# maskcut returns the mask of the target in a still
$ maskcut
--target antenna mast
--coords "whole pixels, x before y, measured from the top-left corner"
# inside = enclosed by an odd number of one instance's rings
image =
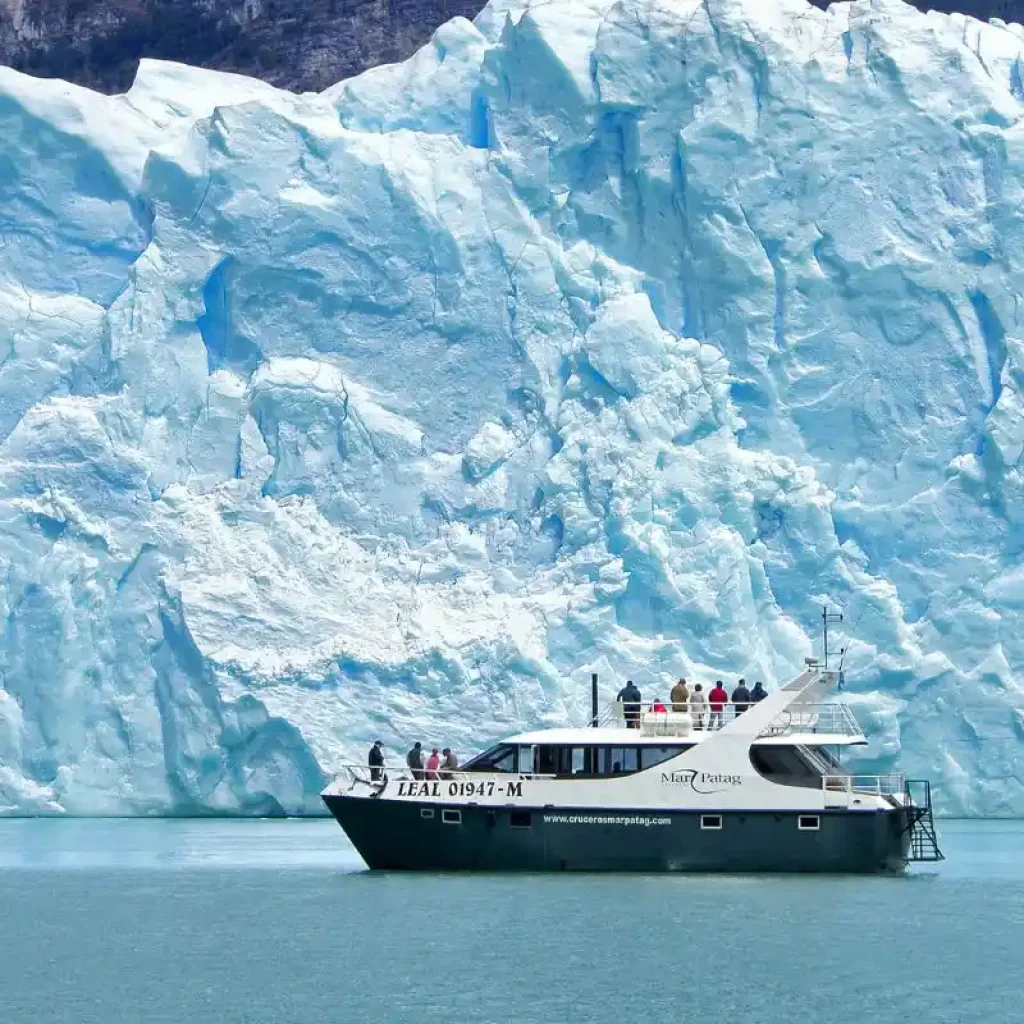
[[[829,612],[827,606],[824,606],[822,612],[823,634],[823,667],[826,672],[828,668],[829,653],[841,655],[846,651],[844,647],[832,652],[829,651],[829,640],[828,633],[830,624],[841,623],[844,615],[840,612]]]

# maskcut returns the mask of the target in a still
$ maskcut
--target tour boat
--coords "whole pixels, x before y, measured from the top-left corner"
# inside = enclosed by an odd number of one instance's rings
[[[808,658],[805,672],[739,713],[730,705],[721,729],[666,702],[666,712],[644,705],[630,709],[627,721],[618,702],[603,717],[597,713],[597,676],[593,678],[593,716],[589,727],[544,729],[511,736],[471,760],[458,772],[427,773],[346,765],[321,796],[369,868],[502,871],[901,872],[909,862],[941,860],[932,815],[930,784],[896,774],[861,776],[847,772],[840,761],[844,748],[868,742],[847,703],[823,700],[839,684],[839,675]]]

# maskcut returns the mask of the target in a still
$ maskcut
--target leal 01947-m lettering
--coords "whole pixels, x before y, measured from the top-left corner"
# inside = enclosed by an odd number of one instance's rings
[[[398,782],[397,795],[409,797],[482,797],[503,796],[511,798],[521,797],[523,783],[519,781],[498,782],[484,779],[479,781],[469,780],[428,780],[424,781],[404,780]]]

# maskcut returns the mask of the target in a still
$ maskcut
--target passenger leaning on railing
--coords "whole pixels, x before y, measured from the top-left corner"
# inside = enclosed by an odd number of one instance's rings
[[[414,779],[422,779],[424,775],[424,756],[421,742],[417,741],[407,755],[407,764],[411,772]]]
[[[673,712],[678,713],[684,713],[688,710],[688,706],[690,699],[690,695],[685,678],[681,677],[671,690],[670,697]]]
[[[453,778],[453,774],[458,768],[458,761],[456,757],[449,747],[445,747],[442,752],[443,756],[440,774],[441,779],[449,779]]]
[[[738,717],[744,713],[748,708],[751,701],[751,694],[746,685],[745,679],[741,678],[733,692],[731,698],[735,706],[735,715]]]
[[[716,680],[716,684],[708,696],[710,709],[709,730],[721,729],[723,725],[723,711],[729,700],[728,694],[722,684],[721,680]]]
[[[368,765],[370,769],[371,781],[377,781],[381,779],[385,763],[382,750],[382,741],[376,740],[370,750],[368,756]]]
[[[692,693],[689,698],[689,703],[695,729],[704,730],[707,701],[706,695],[703,691],[702,684],[697,683]]]
[[[623,703],[623,712],[627,728],[639,728],[642,696],[640,691],[630,679],[625,686],[619,692],[616,699]]]

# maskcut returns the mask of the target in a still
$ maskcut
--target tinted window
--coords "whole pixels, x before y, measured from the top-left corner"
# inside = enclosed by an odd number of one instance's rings
[[[658,747],[654,746],[646,746],[641,749],[641,767],[645,769],[653,767],[679,755],[690,748],[689,746]]]
[[[536,748],[536,773],[543,775],[553,775],[557,773],[558,767],[558,756],[563,748],[559,748],[548,746],[540,746]]]
[[[603,760],[601,766],[601,774],[622,774],[636,772],[638,768],[638,747],[613,747],[603,749]]]
[[[515,771],[515,748],[504,744],[500,744],[491,748],[470,761],[465,766],[464,770],[473,771],[506,772],[511,773]]]
[[[773,782],[783,785],[811,788],[821,788],[821,772],[806,761],[794,746],[751,746],[750,755],[751,762],[758,773]]]

